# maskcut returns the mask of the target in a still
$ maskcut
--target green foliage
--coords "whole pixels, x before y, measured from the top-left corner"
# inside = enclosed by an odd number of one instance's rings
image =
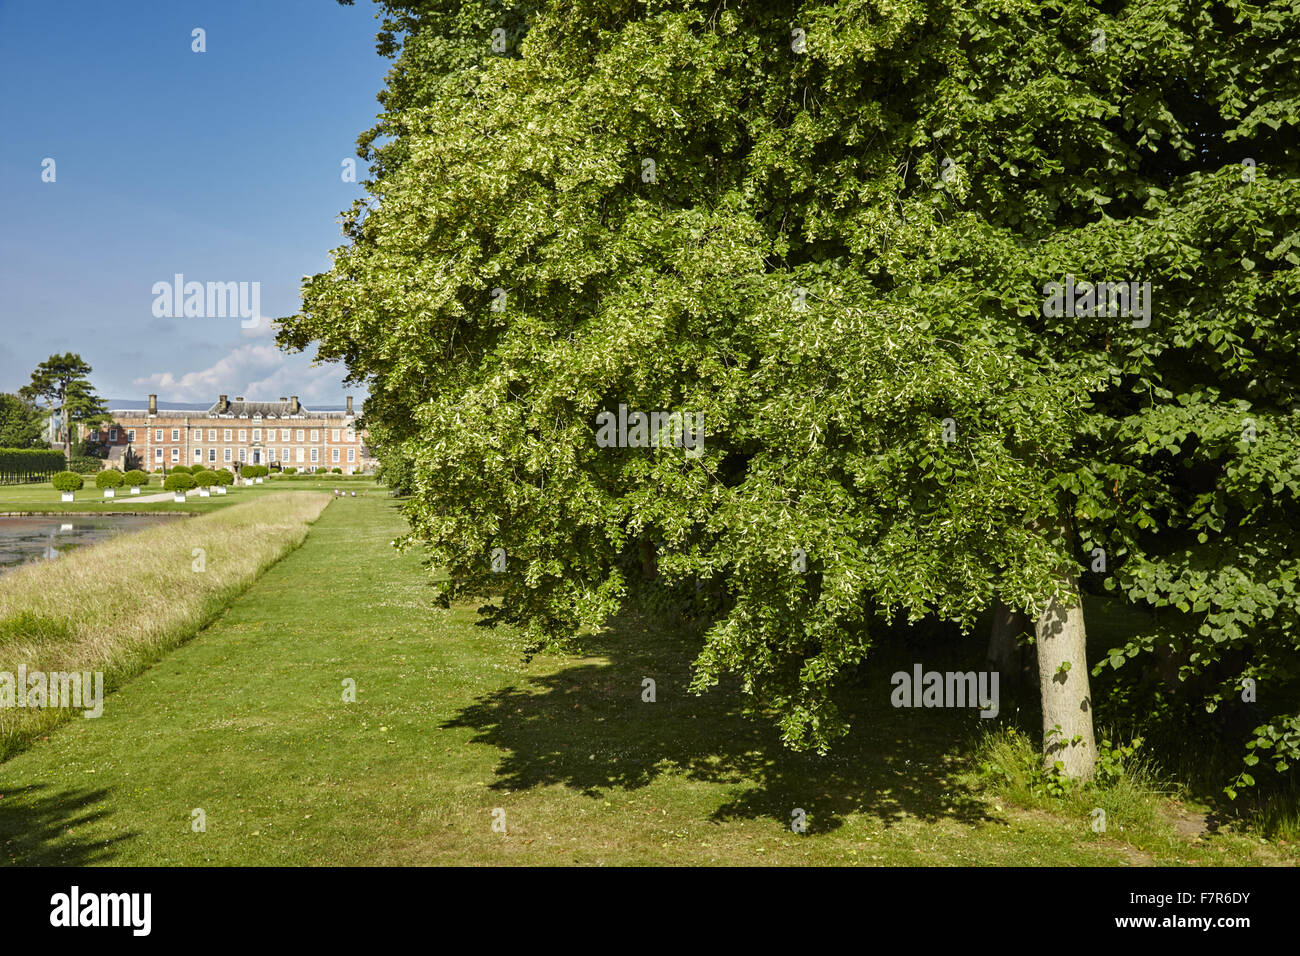
[[[84,479],[81,474],[71,471],[61,471],[52,476],[51,481],[54,488],[61,492],[74,492],[81,489],[84,485]]]
[[[42,480],[64,467],[65,459],[62,453],[45,449],[7,448],[0,448],[0,482],[4,483]]]
[[[100,458],[84,456],[73,456],[68,463],[70,469],[84,475],[96,474],[103,469],[104,461]]]
[[[0,393],[0,449],[25,449],[44,448],[42,418],[40,411],[33,403],[17,395],[6,393]]]
[[[79,355],[72,353],[51,356],[33,371],[30,382],[19,391],[19,396],[30,403],[42,398],[61,411],[63,425],[62,432],[65,448],[70,448],[72,436],[80,425],[91,425],[108,419],[106,405],[95,393],[87,378],[92,369]]]
[[[164,489],[168,491],[177,492],[184,492],[192,489],[196,487],[196,482],[194,477],[190,474],[186,472],[175,472],[168,475],[164,482]]]
[[[223,468],[215,471],[216,483],[223,486],[228,486],[233,484],[234,480],[234,474],[228,469]]]
[[[242,476],[246,478],[251,478],[266,477],[269,473],[269,467],[262,465],[248,465],[243,468],[241,472]]]
[[[283,469],[283,474],[288,475],[293,475],[297,474],[298,470],[296,467],[290,466]]]
[[[149,476],[144,472],[140,470],[130,470],[125,473],[123,477],[125,484],[132,487],[137,487],[147,485],[149,481]]]
[[[172,474],[192,474],[193,472],[191,466],[183,465],[174,465],[169,467],[169,472]]]
[[[1059,571],[1101,546],[1109,568],[1083,582],[1169,613],[1107,660],[1153,669],[1157,641],[1175,648],[1184,691],[1206,707],[1239,706],[1233,691],[1248,676],[1264,687],[1254,739],[1275,768],[1295,766],[1300,695],[1300,563],[1292,546],[1300,484],[1297,345],[1300,78],[1292,55],[1300,13],[1291,7],[1120,3],[1102,13],[1090,3],[960,4],[757,3],[719,11],[689,3],[576,2],[509,9],[510,55],[494,56],[483,41],[484,5],[389,3],[381,47],[398,54],[378,126],[362,138],[373,202],[354,205],[330,271],[305,281],[302,313],[282,322],[280,343],[341,361],[369,388],[367,427],[382,462],[405,462],[411,537],[452,574],[443,596],[499,592],[488,619],[517,625],[538,645],[603,625],[620,606],[653,598],[706,620],[692,686],[703,691],[730,673],[778,719],[788,745],[823,749],[847,726],[831,695],[868,652],[879,619],[936,616],[967,626],[997,596],[1018,609],[1039,607]],[[673,448],[600,447],[595,416],[620,408],[702,413],[707,439],[698,458]],[[1054,314],[1044,307],[1045,284],[1067,278],[1153,283],[1151,321]],[[510,555],[506,574],[490,570],[496,547]],[[806,31],[807,49],[791,49],[791,25]],[[1066,514],[1065,537],[1043,534]]]
[[[220,483],[218,476],[214,471],[203,469],[199,469],[193,473],[193,478],[196,486],[200,488],[209,488]]]
[[[99,472],[95,478],[96,487],[101,489],[118,488],[124,484],[124,478],[123,473],[112,469],[108,469]]]

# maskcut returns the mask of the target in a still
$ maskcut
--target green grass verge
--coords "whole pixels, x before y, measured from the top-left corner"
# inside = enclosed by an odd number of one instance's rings
[[[0,514],[139,513],[156,513],[200,514],[218,510],[268,494],[289,491],[332,491],[337,488],[362,495],[387,496],[387,489],[376,484],[373,478],[359,476],[348,480],[346,487],[338,476],[286,476],[269,478],[260,485],[229,487],[226,494],[202,498],[195,492],[188,493],[185,504],[172,501],[142,502],[138,498],[164,493],[156,475],[149,486],[142,489],[141,496],[132,496],[126,489],[118,489],[115,499],[104,499],[102,491],[93,487],[93,481],[76,493],[73,503],[62,503],[59,492],[48,482],[0,486]]]
[[[542,654],[526,664],[504,636],[476,626],[472,607],[436,608],[417,555],[399,555],[389,542],[406,528],[393,502],[374,496],[331,505],[299,548],[262,575],[214,624],[108,698],[103,718],[73,721],[0,767],[0,860],[16,864],[232,865],[255,864],[699,864],[1036,865],[1247,864],[1295,862],[1295,849],[1228,832],[1186,833],[1173,804],[1158,797],[1130,828],[1128,804],[1115,803],[1105,834],[1093,833],[1087,804],[1018,802],[981,782],[970,754],[982,721],[972,712],[892,709],[886,696],[858,708],[853,734],[828,758],[788,753],[767,723],[743,718],[736,697],[720,690],[699,699],[686,693],[691,652],[662,627],[625,623],[585,644],[581,654]],[[657,682],[655,703],[641,700],[645,676]],[[807,833],[790,829],[795,809],[806,813]],[[343,681],[356,681],[357,702],[343,701]],[[492,830],[496,809],[504,811],[505,833]],[[204,812],[206,831],[192,828],[195,810]]]
[[[265,495],[208,515],[166,523],[73,551],[54,562],[28,564],[0,575],[0,673],[17,675],[21,666],[28,672],[101,672],[104,689],[111,690],[205,625],[269,566],[303,541],[309,525],[331,500],[326,494]],[[8,681],[8,699],[0,695],[0,758],[10,755],[36,735],[82,712],[58,707],[15,707],[16,702],[27,695],[15,676],[0,677],[0,691]]]

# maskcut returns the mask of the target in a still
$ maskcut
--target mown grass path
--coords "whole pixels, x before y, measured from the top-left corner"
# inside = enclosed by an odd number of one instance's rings
[[[860,721],[863,731],[828,760],[786,754],[765,723],[742,719],[728,695],[687,696],[689,652],[652,631],[613,633],[590,645],[587,657],[547,655],[525,665],[507,639],[474,625],[472,608],[436,609],[417,556],[397,554],[389,542],[404,526],[392,502],[374,494],[330,503],[302,546],[273,567],[215,623],[107,699],[101,719],[72,721],[0,767],[0,861],[8,863],[157,865],[506,863],[1091,864],[1257,862],[1243,837],[1200,841],[1144,836],[1145,847],[1090,833],[1087,821],[1007,809],[975,799],[954,782],[958,750],[950,713],[892,710],[885,700]],[[807,812],[808,833],[791,832],[794,808]],[[646,675],[657,680],[657,702],[640,699]],[[343,680],[356,680],[357,703],[343,702]],[[206,815],[206,833],[191,830],[196,808]],[[505,833],[492,831],[495,808],[504,810]]]

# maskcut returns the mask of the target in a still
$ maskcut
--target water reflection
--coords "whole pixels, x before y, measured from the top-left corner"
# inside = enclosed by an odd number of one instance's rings
[[[176,516],[158,515],[98,515],[51,518],[47,516],[22,516],[0,517],[0,572],[32,561],[51,560],[76,548],[95,543],[121,533],[139,530],[169,521],[176,520]]]

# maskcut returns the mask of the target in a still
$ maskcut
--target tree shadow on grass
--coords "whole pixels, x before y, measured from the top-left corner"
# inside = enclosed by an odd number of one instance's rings
[[[988,815],[985,805],[956,782],[957,758],[979,721],[976,712],[892,708],[888,668],[867,678],[850,712],[853,729],[827,756],[795,753],[784,747],[770,718],[745,716],[743,695],[721,686],[700,697],[689,694],[691,653],[653,627],[623,619],[608,633],[584,643],[583,651],[609,663],[581,663],[484,696],[442,726],[475,730],[472,740],[504,750],[491,789],[517,791],[560,784],[595,799],[610,790],[635,791],[668,774],[726,786],[731,799],[716,808],[712,819],[771,818],[789,826],[794,808],[804,809],[818,832],[839,828],[848,813],[870,814],[890,826],[908,816],[926,821],[1003,822]],[[645,678],[655,680],[655,702],[643,701]]]
[[[0,801],[0,865],[35,866],[80,866],[109,862],[114,856],[114,846],[121,841],[131,839],[135,834],[123,833],[106,840],[87,841],[75,837],[73,830],[106,818],[111,812],[104,807],[110,792],[105,789],[67,789],[55,791],[49,784],[36,784],[5,793]]]

